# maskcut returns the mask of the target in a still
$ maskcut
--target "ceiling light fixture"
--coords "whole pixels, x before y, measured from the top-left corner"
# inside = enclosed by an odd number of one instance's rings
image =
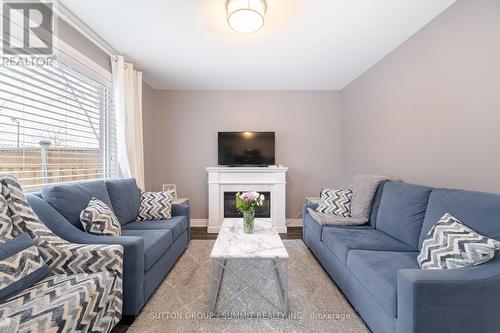
[[[264,24],[264,17],[266,10],[266,4],[265,0],[227,0],[226,4],[227,20],[230,27],[237,32],[242,33],[252,33],[261,29]]]

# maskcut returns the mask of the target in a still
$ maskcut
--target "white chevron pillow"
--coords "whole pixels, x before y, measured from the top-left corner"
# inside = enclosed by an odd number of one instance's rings
[[[351,189],[344,189],[338,190],[323,188],[320,195],[320,199],[319,204],[316,211],[322,213],[331,214],[344,217],[350,217],[351,203],[353,192]]]
[[[496,250],[499,248],[500,243],[495,240],[479,234],[465,225],[459,220],[447,212],[428,233],[423,242],[421,251],[417,258],[419,264],[422,269],[451,269],[475,266],[491,260],[495,255]]]
[[[160,220],[171,219],[171,207],[174,197],[172,191],[166,191],[164,192],[142,192],[140,199],[140,205],[139,212],[137,218],[140,221]]]
[[[80,213],[80,219],[86,232],[97,235],[110,236],[121,236],[121,226],[118,219],[110,207],[100,200],[93,197],[86,208]]]

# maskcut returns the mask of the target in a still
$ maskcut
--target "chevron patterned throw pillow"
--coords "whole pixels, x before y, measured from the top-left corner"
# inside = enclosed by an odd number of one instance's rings
[[[335,190],[333,189],[323,188],[320,195],[320,201],[316,212],[331,214],[344,217],[349,217],[350,215],[351,202],[353,193],[350,189]]]
[[[450,269],[470,267],[478,265],[488,261],[494,257],[497,249],[499,248],[500,242],[479,234],[465,225],[459,220],[450,214],[446,213],[428,233],[423,242],[421,251],[417,258],[419,264],[422,269]]]
[[[103,202],[93,197],[86,208],[80,213],[80,219],[86,232],[97,235],[112,236],[121,236],[121,226],[114,212]]]
[[[172,202],[174,198],[173,193],[169,191],[163,192],[142,192],[140,199],[140,207],[137,219],[141,221],[156,220],[163,220],[171,218],[171,208]]]

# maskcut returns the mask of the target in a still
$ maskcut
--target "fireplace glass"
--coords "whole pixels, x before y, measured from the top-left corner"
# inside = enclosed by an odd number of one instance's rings
[[[239,218],[243,215],[236,210],[236,201],[235,197],[237,192],[224,192],[224,218]],[[258,192],[264,195],[265,199],[263,205],[264,206],[259,207],[255,212],[255,218],[270,218],[271,197],[270,192]]]

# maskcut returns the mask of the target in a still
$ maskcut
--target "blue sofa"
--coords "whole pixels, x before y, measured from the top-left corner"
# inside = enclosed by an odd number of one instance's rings
[[[123,298],[123,316],[136,316],[149,298],[161,283],[188,245],[190,238],[190,211],[188,205],[172,205],[172,218],[166,221],[136,221],[137,214],[139,209],[140,191],[134,179],[116,179],[104,181],[91,181],[75,183],[51,185],[46,187],[39,193],[27,194],[27,200],[42,222],[60,237],[70,242],[82,244],[120,244],[124,247]],[[113,209],[122,227],[122,235],[118,237],[92,235],[84,231],[79,217],[81,211],[85,208],[92,197],[99,199]]]
[[[462,222],[483,235],[500,240],[500,195],[457,190],[441,189],[389,181],[379,185],[372,204],[369,223],[363,226],[351,227],[321,226],[307,212],[307,207],[316,208],[315,204],[304,207],[304,222],[303,237],[306,244],[373,332],[426,332],[500,332],[500,259],[498,253],[493,260],[475,267],[450,270],[421,270],[416,259],[425,236],[436,222],[447,212],[459,218]]]

